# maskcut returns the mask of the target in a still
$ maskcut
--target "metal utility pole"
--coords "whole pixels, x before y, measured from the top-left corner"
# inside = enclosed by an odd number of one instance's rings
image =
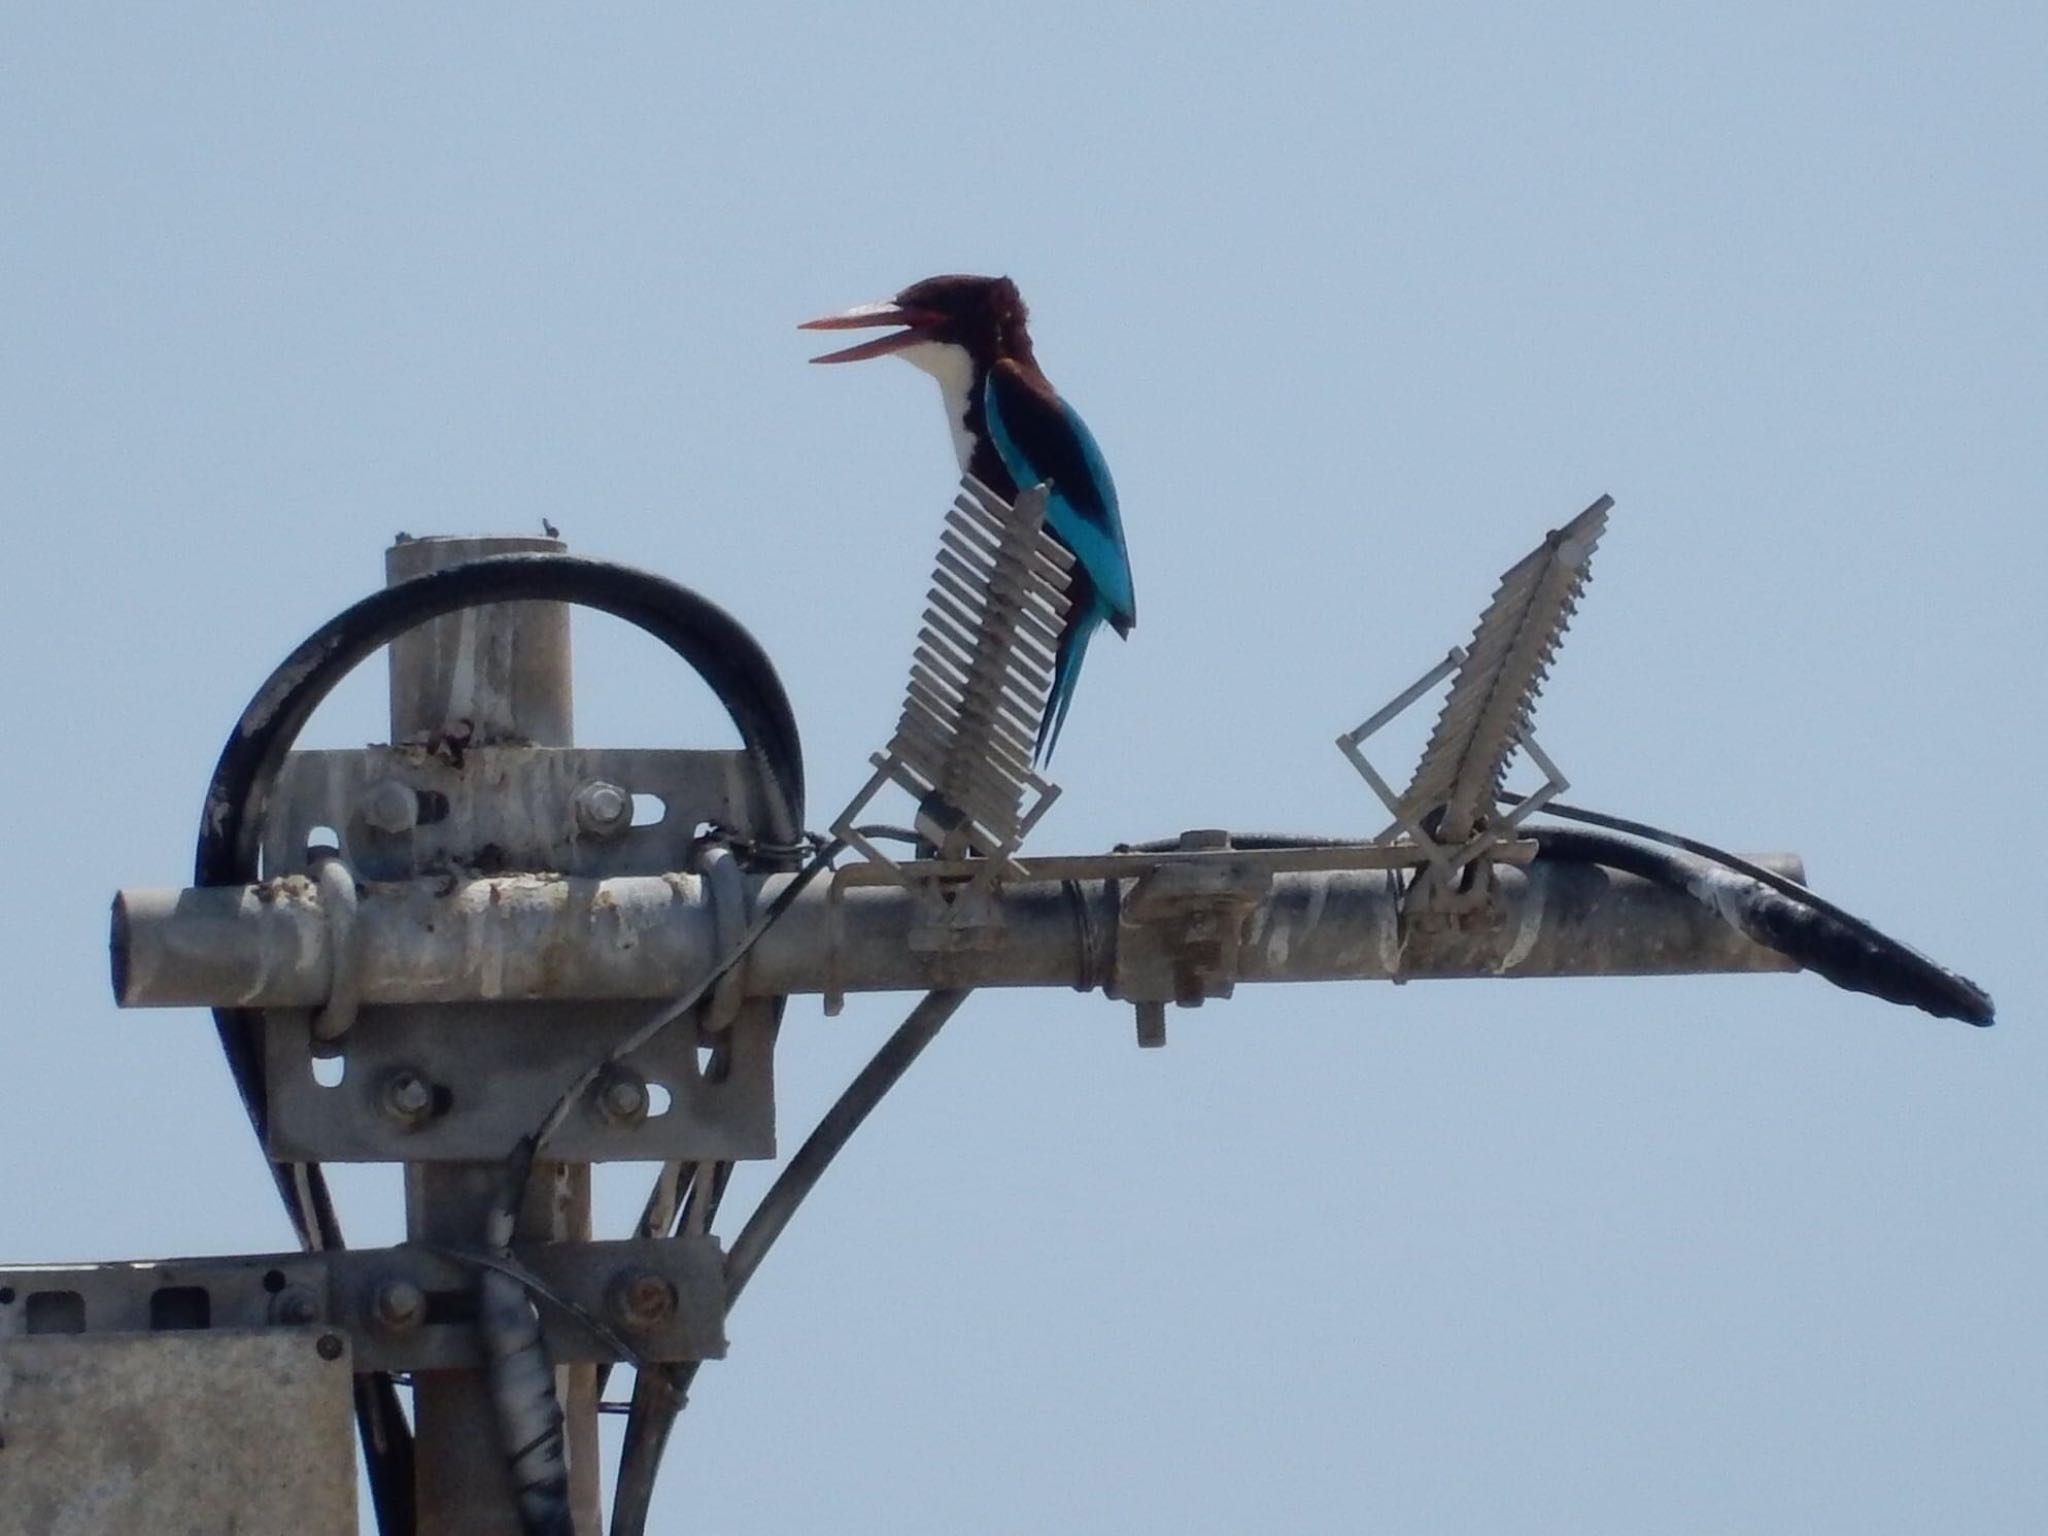
[[[569,609],[562,602],[488,604],[436,619],[395,639],[388,650],[391,742],[459,750],[505,746],[570,747],[573,743],[573,694]],[[420,1536],[520,1536],[492,1405],[481,1371],[423,1370],[415,1375],[413,1398],[417,1467],[416,1493]],[[405,1165],[406,1232],[412,1242],[462,1248],[475,1245],[502,1176],[500,1162],[413,1162]],[[586,1242],[592,1237],[589,1164],[542,1162],[535,1167],[516,1232],[529,1242]],[[558,1369],[567,1427],[572,1500],[578,1536],[601,1536],[595,1367],[580,1363]],[[386,550],[386,585],[496,554],[564,552],[561,540],[527,537],[403,539]],[[484,839],[457,826],[451,830],[456,858],[475,861]]]
[[[317,629],[264,683],[232,731],[206,795],[192,886],[121,891],[110,941],[115,996],[127,1008],[208,1007],[304,1251],[0,1272],[0,1536],[238,1529],[343,1536],[357,1529],[346,1432],[352,1405],[384,1536],[599,1536],[598,1370],[636,1370],[610,1536],[640,1536],[663,1444],[699,1363],[723,1357],[728,1309],[833,1154],[975,986],[1098,989],[1132,1008],[1139,1045],[1164,1045],[1168,1010],[1228,998],[1239,983],[1814,971],[1841,985],[1984,1025],[1988,996],[1804,889],[1795,855],[1737,856],[1555,803],[1565,780],[1530,732],[1533,708],[1611,506],[1602,497],[1508,570],[1470,640],[1338,742],[1395,821],[1376,839],[1300,840],[1196,829],[1160,844],[1049,858],[1021,846],[1056,791],[1031,760],[1069,571],[1045,528],[1043,487],[1006,502],[969,480],[949,513],[901,717],[822,849],[804,835],[804,771],[793,712],[769,661],[745,630],[704,598],[641,571],[569,557],[555,539],[403,539],[387,553],[387,585]],[[742,739],[740,750],[678,751],[573,746],[568,605],[610,612],[661,640],[718,695]],[[928,994],[791,1159],[727,1252],[711,1221],[732,1163],[777,1155],[773,1059],[788,998],[905,990]],[[344,674],[389,644],[391,744],[352,751],[290,751],[304,721]],[[407,1242],[388,1249],[346,1249],[319,1165],[344,1160],[403,1168]],[[1438,725],[1405,791],[1385,780],[1363,745],[1387,720],[1448,679]],[[632,1236],[592,1237],[590,1167],[636,1160],[665,1170]],[[1535,795],[1507,795],[1504,773],[1519,752],[1546,774]],[[909,797],[901,829],[863,814],[885,792]],[[1532,821],[1543,806],[1604,830]]]

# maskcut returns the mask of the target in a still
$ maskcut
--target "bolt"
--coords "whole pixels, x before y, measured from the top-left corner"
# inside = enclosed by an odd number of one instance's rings
[[[402,1333],[417,1327],[424,1321],[427,1304],[426,1296],[418,1285],[409,1280],[399,1278],[386,1281],[378,1285],[372,1296],[371,1311],[372,1320],[379,1328],[392,1333]]]
[[[384,778],[373,785],[363,794],[358,811],[367,826],[387,834],[398,835],[411,831],[417,825],[419,808],[418,795],[411,787],[394,778]]]
[[[292,1285],[279,1292],[272,1301],[270,1310],[273,1320],[282,1325],[303,1326],[319,1321],[321,1309],[315,1296],[304,1286]]]
[[[417,1071],[409,1067],[401,1067],[389,1074],[384,1081],[381,1097],[384,1114],[411,1129],[416,1129],[432,1117],[435,1097],[433,1085]]]
[[[576,821],[581,831],[598,836],[614,836],[631,824],[632,798],[620,787],[605,781],[595,780],[583,784],[576,790],[573,800]]]
[[[1164,1003],[1156,1001],[1140,1001],[1135,1004],[1137,1044],[1142,1048],[1160,1048],[1166,1044],[1166,1016]]]
[[[678,1296],[674,1285],[659,1273],[636,1268],[621,1271],[607,1288],[607,1304],[613,1318],[621,1327],[636,1332],[648,1332],[670,1321],[678,1308]]]
[[[598,1085],[596,1099],[599,1116],[610,1125],[625,1128],[637,1126],[645,1120],[649,1107],[649,1094],[645,1082],[636,1074],[625,1068],[613,1066]]]
[[[345,1350],[344,1341],[339,1335],[328,1333],[320,1336],[316,1343],[316,1351],[322,1360],[333,1361],[341,1358]]]

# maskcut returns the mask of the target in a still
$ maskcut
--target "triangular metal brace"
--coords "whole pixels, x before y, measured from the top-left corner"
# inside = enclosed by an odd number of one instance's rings
[[[1405,834],[1429,861],[1428,896],[1458,893],[1468,867],[1510,839],[1521,823],[1569,786],[1567,780],[1535,740],[1531,724],[1535,702],[1587,579],[1591,555],[1604,530],[1612,499],[1603,495],[1504,573],[1467,646],[1453,648],[1441,662],[1338,741],[1339,748],[1396,818],[1375,840],[1386,844]],[[1407,792],[1397,794],[1360,749],[1362,743],[1447,678],[1453,679],[1434,730]],[[1525,751],[1546,776],[1544,784],[1504,816],[1498,809],[1506,767],[1517,750]]]
[[[971,859],[977,870],[968,883],[988,889],[1002,879],[1027,879],[1029,871],[1013,857],[1027,836],[1061,793],[1058,786],[1032,772],[1020,780],[1033,796],[1009,837],[992,846],[983,846],[951,816],[950,808],[925,779],[893,752],[871,754],[872,776],[832,825],[832,833],[871,864],[887,871],[904,885],[940,876],[918,868],[929,860],[894,860],[858,829],[865,811],[887,784],[897,784],[920,802],[915,830],[928,837],[935,859],[956,866],[962,859]]]
[[[1428,859],[1442,890],[1455,890],[1459,873],[1468,863],[1511,839],[1523,821],[1571,786],[1567,778],[1529,732],[1520,733],[1515,743],[1545,775],[1545,782],[1504,815],[1492,820],[1462,844],[1441,843],[1405,806],[1403,794],[1395,790],[1364,753],[1361,745],[1468,661],[1466,649],[1453,646],[1443,660],[1354,729],[1337,737],[1337,745],[1395,819],[1372,840],[1380,844],[1393,844],[1404,834]]]

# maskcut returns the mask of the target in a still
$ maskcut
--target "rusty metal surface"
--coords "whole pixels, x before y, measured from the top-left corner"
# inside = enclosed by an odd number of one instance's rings
[[[1453,845],[1463,842],[1492,811],[1511,755],[1527,733],[1536,696],[1588,577],[1590,556],[1603,530],[1612,499],[1603,495],[1504,574],[1467,647],[1413,780],[1400,802],[1407,819],[1418,822],[1441,813],[1435,835]]]
[[[357,1370],[469,1370],[483,1360],[473,1326],[474,1269],[462,1256],[408,1243],[393,1248],[191,1258],[130,1263],[0,1268],[0,1339],[328,1327],[348,1338]],[[722,1246],[707,1235],[674,1238],[518,1245],[515,1261],[544,1288],[538,1307],[551,1358],[559,1362],[616,1362],[630,1358],[619,1344],[652,1361],[723,1359],[725,1298]],[[615,1289],[640,1276],[650,1277],[673,1293],[673,1310],[654,1321],[621,1318]],[[416,1313],[397,1309],[388,1298],[410,1286],[421,1298]]]
[[[350,1417],[352,1366],[344,1337],[331,1329],[302,1328],[259,1332],[179,1332],[121,1336],[0,1337],[0,1536],[167,1536],[171,1533],[287,1533],[291,1536],[356,1536],[356,1475]]]

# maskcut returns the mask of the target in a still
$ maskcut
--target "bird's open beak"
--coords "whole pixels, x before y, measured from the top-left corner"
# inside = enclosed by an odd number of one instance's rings
[[[936,313],[907,308],[891,300],[857,306],[845,311],[804,322],[799,328],[807,330],[840,330],[901,324],[906,329],[812,358],[813,363],[840,363],[867,359],[898,351],[926,339],[926,333],[944,318]]]

